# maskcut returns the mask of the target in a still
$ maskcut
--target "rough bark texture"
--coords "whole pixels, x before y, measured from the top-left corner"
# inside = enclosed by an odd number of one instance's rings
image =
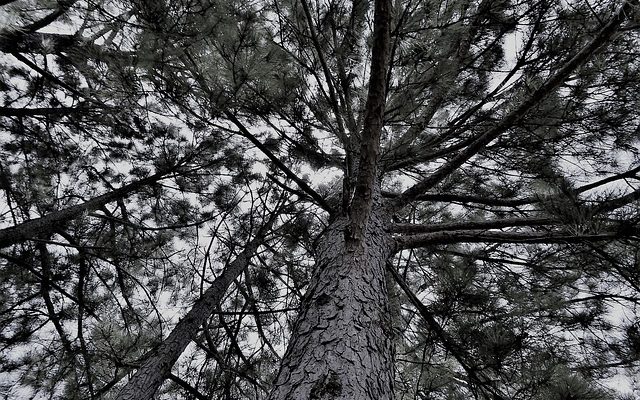
[[[340,219],[333,223],[319,240],[316,254],[317,268],[304,301],[303,308],[295,327],[270,399],[274,400],[329,399],[392,399],[393,352],[387,290],[385,278],[385,262],[391,251],[391,241],[384,228],[384,221],[374,208],[363,239],[356,248],[345,247],[344,231],[348,221]]]
[[[218,306],[227,289],[247,266],[251,258],[263,239],[261,232],[252,240],[238,256],[213,283],[182,320],[180,320],[172,332],[143,364],[127,384],[119,393],[115,400],[144,400],[151,399],[157,390],[170,373],[172,367],[190,342],[194,339],[198,329]]]

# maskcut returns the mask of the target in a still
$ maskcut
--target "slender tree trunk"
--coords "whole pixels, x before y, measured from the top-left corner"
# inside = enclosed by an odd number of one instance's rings
[[[169,375],[174,364],[190,342],[195,338],[198,329],[218,307],[226,291],[234,280],[238,277],[247,266],[251,258],[264,239],[264,231],[262,228],[253,240],[247,243],[244,250],[227,267],[223,272],[203,294],[201,298],[196,301],[192,308],[154,352],[142,365],[121,391],[117,394],[116,400],[147,400],[152,398],[154,394]]]
[[[385,278],[385,261],[391,253],[391,240],[384,228],[385,223],[379,210],[374,209],[361,242],[355,246],[345,246],[345,230],[349,222],[342,218],[333,223],[319,240],[316,257],[316,271],[307,293],[287,351],[281,365],[270,400],[337,399],[363,400],[392,398],[393,367],[393,351],[387,289]]]

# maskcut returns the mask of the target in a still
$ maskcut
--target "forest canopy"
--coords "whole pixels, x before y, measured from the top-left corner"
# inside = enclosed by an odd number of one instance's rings
[[[65,399],[538,399],[627,400],[640,397],[640,5],[637,0],[156,0],[0,0],[0,393],[4,398]]]

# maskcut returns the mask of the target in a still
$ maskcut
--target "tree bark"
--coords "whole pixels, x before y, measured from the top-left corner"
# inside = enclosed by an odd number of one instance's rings
[[[340,219],[334,222],[319,239],[316,254],[316,271],[302,305],[302,311],[294,328],[291,341],[282,362],[270,400],[334,399],[365,400],[392,398],[393,368],[393,354],[391,326],[387,290],[385,278],[385,263],[391,252],[391,239],[384,229],[385,223],[381,210],[373,209],[363,240],[355,247],[345,245],[344,233],[348,223],[347,219]]]

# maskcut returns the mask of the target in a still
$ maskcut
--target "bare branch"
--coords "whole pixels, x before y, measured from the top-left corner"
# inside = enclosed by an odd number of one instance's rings
[[[439,324],[433,315],[421,301],[416,296],[405,281],[389,262],[387,265],[387,269],[412,303],[414,305],[429,327],[436,335],[446,350],[450,352],[467,373],[471,380],[480,385],[483,389],[488,390],[494,395],[497,400],[505,398],[499,394],[493,388],[486,386],[487,380],[480,377],[477,370],[469,364],[470,357],[462,346],[455,342]]]
[[[558,218],[505,218],[503,219],[479,221],[470,221],[450,223],[430,224],[422,224],[398,223],[391,226],[390,231],[394,233],[427,233],[445,231],[492,229],[498,229],[510,227],[525,226],[532,226],[549,225],[561,222]]]
[[[307,183],[291,170],[260,141],[254,136],[234,114],[226,110],[224,112],[226,116],[240,131],[241,136],[245,137],[273,162],[287,177],[293,181],[320,206],[332,215],[334,211],[331,206],[327,203],[325,199],[314,190]]]
[[[618,239],[635,238],[640,232],[637,228],[630,227],[619,231],[609,231],[591,234],[574,234],[563,232],[513,232],[491,231],[480,231],[470,230],[448,231],[419,234],[408,236],[402,236],[395,238],[397,246],[397,250],[401,250],[434,245],[460,243],[511,243],[534,244],[564,244],[588,242],[608,241]]]

